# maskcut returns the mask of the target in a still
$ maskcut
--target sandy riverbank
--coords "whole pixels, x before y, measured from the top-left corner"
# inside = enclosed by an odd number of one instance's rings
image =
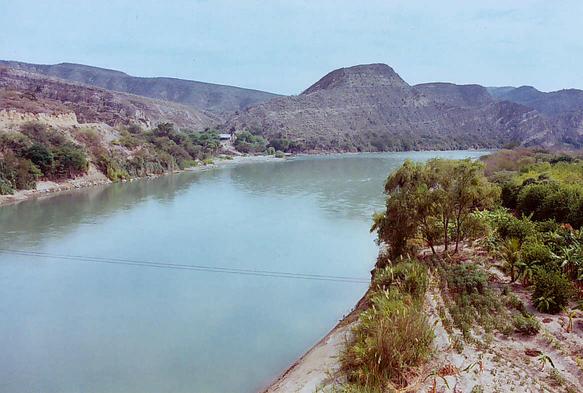
[[[20,190],[11,195],[0,195],[0,207],[3,206],[22,202],[28,200],[53,196],[65,192],[69,192],[80,189],[102,185],[110,184],[113,182],[93,166],[91,166],[85,175],[59,182],[47,181],[41,181],[37,182],[36,188],[31,190]],[[218,158],[211,164],[197,166],[174,172],[161,175],[162,176],[184,172],[200,172],[225,167],[247,163],[252,163],[274,161],[280,161],[284,160],[273,156],[235,156],[231,159],[224,159]],[[127,181],[134,181],[158,177],[160,176],[150,176],[146,177],[136,178]]]

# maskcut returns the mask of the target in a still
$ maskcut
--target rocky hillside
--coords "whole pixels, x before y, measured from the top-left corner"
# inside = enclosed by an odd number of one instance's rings
[[[136,124],[146,128],[150,128],[161,122],[172,122],[177,126],[196,130],[200,130],[213,125],[220,121],[216,116],[179,104],[116,92],[65,81],[25,71],[7,68],[0,66],[0,110],[37,114],[41,113],[52,114],[74,113],[79,123],[104,123],[110,126]]]
[[[389,66],[382,64],[371,64],[339,69],[328,74],[298,96],[276,98],[265,103],[252,107],[230,119],[226,127],[232,130],[248,129],[264,136],[268,139],[292,141],[290,145],[299,151],[372,151],[426,149],[455,149],[499,147],[508,144],[539,145],[545,146],[560,145],[565,142],[557,131],[555,123],[531,108],[520,104],[492,99],[485,88],[475,85],[458,86],[452,84],[438,83],[413,86],[408,84]]]
[[[0,61],[0,65],[80,83],[91,85],[110,90],[179,103],[217,114],[242,110],[256,104],[264,102],[276,96],[275,94],[256,90],[173,78],[165,78],[161,77],[151,78],[135,77],[119,71],[77,64],[63,63],[52,65],[43,65],[9,61]]]
[[[414,88],[421,93],[432,100],[432,101],[452,106],[465,107],[475,107],[489,104],[494,101],[486,88],[482,86],[474,84],[466,85],[458,85],[451,83],[445,83],[437,82],[435,83],[427,83],[415,85]]]
[[[583,91],[576,89],[567,89],[551,92],[542,92],[531,86],[522,86],[517,88],[513,87],[489,87],[488,91],[496,100],[513,102],[530,107],[550,117],[555,117],[570,112],[583,110]]]

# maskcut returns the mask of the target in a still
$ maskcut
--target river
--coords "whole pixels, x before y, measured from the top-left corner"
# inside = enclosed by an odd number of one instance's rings
[[[187,173],[86,189],[0,208],[0,280],[0,392],[7,393],[171,393],[252,393],[264,386],[336,324],[364,293],[368,284],[247,274],[249,269],[340,276],[368,279],[378,250],[369,231],[371,214],[383,208],[383,184],[387,174],[406,159],[423,160],[437,156],[452,158],[477,157],[485,152],[458,151],[454,152],[412,152],[298,157],[282,161],[242,164],[196,173]],[[246,273],[171,268],[168,264],[244,269]],[[167,266],[152,267],[135,261],[156,262]]]

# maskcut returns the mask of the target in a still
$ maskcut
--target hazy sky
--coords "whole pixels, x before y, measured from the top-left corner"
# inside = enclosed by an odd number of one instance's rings
[[[533,85],[545,91],[571,87],[583,88],[583,1],[511,1],[463,0],[416,1],[248,0],[135,0],[0,0],[0,58],[37,63],[75,62],[122,70],[136,76],[169,76],[241,86],[289,94],[299,93],[332,69],[357,64],[379,62],[389,64],[409,83],[444,81],[490,85]]]

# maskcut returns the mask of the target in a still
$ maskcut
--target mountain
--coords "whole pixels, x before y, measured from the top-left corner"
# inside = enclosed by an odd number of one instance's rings
[[[184,105],[106,90],[81,84],[69,82],[35,73],[0,66],[0,110],[9,110],[19,113],[42,113],[55,115],[74,112],[79,123],[105,123],[111,126],[135,123],[150,128],[160,122],[171,122],[178,126],[198,130],[214,125],[220,121],[217,117]]]
[[[45,75],[115,91],[128,93],[151,98],[175,102],[218,114],[229,112],[235,112],[266,101],[277,96],[276,94],[255,90],[223,85],[171,78],[160,77],[148,78],[131,76],[123,72],[84,65],[68,63],[63,63],[52,65],[44,65],[0,60],[0,64],[8,67]]]
[[[531,86],[523,86],[519,87],[489,87],[488,90],[492,97],[500,101],[510,101],[530,107],[548,116],[553,117],[566,113],[576,111],[583,110],[583,91],[576,89],[567,89],[551,92],[542,92]]]
[[[250,130],[272,140],[280,139],[292,141],[292,146],[301,151],[372,151],[426,149],[455,149],[500,147],[506,144],[541,145],[548,146],[562,143],[552,122],[533,109],[516,103],[492,99],[485,88],[477,85],[460,86],[442,83],[424,84],[416,86],[408,85],[390,66],[383,64],[370,64],[338,69],[329,73],[298,96],[276,98],[248,109],[230,118],[226,125],[229,130]]]

